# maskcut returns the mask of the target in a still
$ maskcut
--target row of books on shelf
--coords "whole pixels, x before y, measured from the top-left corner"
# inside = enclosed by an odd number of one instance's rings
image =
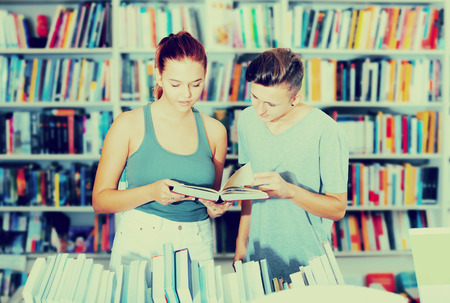
[[[201,21],[200,11],[200,7],[192,5],[174,4],[167,5],[160,3],[127,3],[123,2],[119,8],[119,15],[122,25],[119,29],[118,42],[120,48],[155,48],[160,40],[172,33],[177,33],[182,30],[187,31],[200,41],[204,43],[204,25]]]
[[[381,58],[362,58],[347,60],[317,58],[305,59],[305,76],[302,88],[306,101],[313,101],[332,102],[336,101],[349,102],[371,102],[375,103],[408,102],[418,104],[440,101],[442,100],[442,69],[440,60],[423,58],[417,59],[393,59]]]
[[[334,222],[332,232],[333,246],[335,250],[345,252],[378,251],[382,252],[395,251],[407,251],[411,249],[409,234],[409,228],[421,228],[428,227],[429,224],[426,211],[422,210],[410,210],[408,211],[376,212],[371,212],[365,211],[348,213],[342,220]]]
[[[65,168],[56,163],[51,163],[45,168],[35,164],[0,166],[0,186],[2,190],[0,193],[0,205],[5,206],[54,206],[58,207],[67,206],[87,206],[92,205],[92,189],[97,167],[97,162],[91,165],[75,163],[71,163],[69,167]]]
[[[397,6],[373,5],[362,7],[329,8],[329,6],[316,6],[310,7],[303,5],[294,5],[288,13],[289,25],[292,48],[347,49],[386,49],[393,50],[397,49],[408,50],[431,49],[444,49],[443,37],[444,9],[437,7],[418,5],[413,7],[409,6]]]
[[[284,289],[309,285],[330,285],[345,284],[331,250],[321,256],[311,258],[308,264],[300,267],[298,272],[290,274],[291,281],[285,281],[280,278],[271,276],[270,269],[266,260],[245,262],[239,261],[235,262],[235,272],[222,274],[222,266],[214,264],[213,260],[202,262],[192,259],[187,248],[174,250],[172,243],[164,243],[161,254],[148,259],[139,259],[127,260],[113,270],[107,269],[102,264],[96,264],[82,253],[75,259],[64,253],[37,258],[33,265],[22,293],[25,302],[47,301],[82,302],[86,301],[99,302],[135,302],[139,303],[150,302],[195,302],[227,302],[249,302]]]
[[[437,203],[437,193],[439,168],[434,166],[415,166],[409,163],[401,164],[394,164],[388,163],[384,164],[376,163],[369,164],[359,163],[352,163],[349,165],[348,186],[347,194],[349,203],[353,206],[368,206],[372,207],[399,206],[414,206]]]
[[[112,45],[111,40],[111,4],[98,2],[81,2],[77,7],[69,8],[59,5],[56,6],[56,10],[53,18],[46,44],[46,48],[85,48],[108,47]],[[0,10],[0,48],[29,48],[34,46],[29,42],[33,35],[32,25],[29,17],[20,13],[10,12],[4,10]]]
[[[0,56],[0,78],[1,82],[0,89],[0,103],[49,101],[60,102],[68,101],[71,102],[92,102],[109,101],[111,92],[111,70],[110,59],[65,58],[20,58],[17,54],[9,57],[5,56]]]
[[[115,218],[114,214],[100,214],[93,216],[92,225],[72,225],[69,217],[65,214],[61,212],[32,212],[28,213],[16,212],[2,212],[0,215],[0,232],[1,236],[0,245],[0,254],[48,253],[54,252],[73,253],[110,253],[115,233]]]
[[[68,8],[61,5],[57,6],[47,41],[46,48],[87,48],[108,47],[112,45],[111,34],[111,24],[112,20],[111,13],[111,3],[93,2],[80,2],[76,8]]]
[[[104,139],[113,120],[112,116],[112,112],[103,112],[93,111],[87,114],[81,110],[67,109],[46,109],[40,112],[36,111],[23,112],[17,111],[10,113],[6,112],[0,113],[0,123],[1,127],[0,136],[0,154],[91,154],[98,155],[101,151]]]
[[[0,269],[0,297],[7,298],[11,296],[22,287],[25,285],[28,277],[28,273],[14,270],[10,269]]]
[[[305,76],[302,89],[305,101],[318,102],[362,102],[380,103],[405,102],[419,104],[442,101],[441,85],[442,81],[441,61],[436,59],[399,59],[373,58],[345,60],[312,58],[305,60]],[[60,58],[52,59],[34,58],[24,59],[14,55],[0,57],[0,81],[0,103],[48,101],[61,102],[98,102],[111,100],[111,64],[110,59],[97,60],[84,58]],[[245,79],[245,73],[252,56],[245,55],[226,60],[209,60],[207,68],[204,90],[200,98],[203,101],[250,101],[250,85]],[[153,101],[152,91],[155,83],[153,59],[132,59],[125,55],[121,61],[121,100],[126,101]]]
[[[435,154],[441,152],[442,144],[441,139],[442,123],[442,114],[438,111],[427,110],[418,112],[414,115],[409,115],[395,114],[379,112],[365,115],[343,114],[334,111],[330,114],[338,123],[347,136],[349,147],[349,153],[354,154]]]

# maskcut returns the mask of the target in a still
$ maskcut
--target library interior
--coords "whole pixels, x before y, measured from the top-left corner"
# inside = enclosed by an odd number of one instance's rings
[[[341,302],[450,302],[450,100],[450,30],[449,25],[450,3],[445,0],[340,0],[159,0],[0,0],[0,302],[299,302],[321,302],[327,300]],[[274,48],[288,49],[300,56],[304,68],[299,102],[324,112],[345,136],[348,145],[347,204],[343,219],[320,221],[331,226],[323,240],[314,227],[322,218],[304,212],[317,242],[318,252],[286,277],[272,276],[277,270],[267,258],[234,260],[241,219],[252,200],[229,201],[224,215],[207,217],[212,240],[212,258],[207,261],[196,260],[187,248],[168,241],[158,248],[159,253],[148,257],[129,256],[114,268],[110,267],[111,253],[117,230],[125,211],[97,212],[93,208],[94,186],[105,139],[117,117],[149,107],[156,101],[153,92],[160,80],[158,45],[163,38],[185,30],[203,45],[207,56],[202,90],[194,106],[196,112],[220,121],[227,133],[223,167],[222,186],[250,157],[241,155],[239,117],[247,117],[255,98],[246,70],[259,54]],[[125,169],[121,174],[114,192],[131,193]],[[298,242],[289,226],[271,226],[284,236]],[[268,196],[252,204],[275,202]]]

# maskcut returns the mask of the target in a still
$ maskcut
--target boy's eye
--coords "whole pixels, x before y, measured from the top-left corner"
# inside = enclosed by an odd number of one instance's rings
[[[270,107],[275,107],[275,104],[269,103],[265,103]]]
[[[196,84],[193,84],[193,87],[199,87],[200,85],[200,83]]]

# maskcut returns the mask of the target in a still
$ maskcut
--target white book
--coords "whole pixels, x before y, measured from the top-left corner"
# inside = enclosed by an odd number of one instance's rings
[[[339,9],[335,9],[334,14],[333,22],[330,33],[331,36],[330,41],[328,48],[329,49],[333,50],[337,49],[338,43],[339,34],[339,30],[342,20],[342,11]]]
[[[337,285],[337,281],[335,276],[334,275],[331,265],[326,254],[324,254],[320,256],[320,259],[322,263],[323,268],[328,279],[329,286],[330,285]]]
[[[311,265],[307,265],[302,267],[302,271],[303,271],[307,281],[309,287],[310,286],[317,285],[315,278],[315,277],[312,270]]]
[[[47,264],[46,258],[42,257],[38,257],[33,264],[29,274],[25,285],[22,292],[23,298],[25,303],[32,303],[34,302],[33,298],[36,293],[39,289],[40,286],[43,281],[43,277],[45,273]]]
[[[115,272],[111,271],[109,271],[107,279],[106,292],[104,303],[109,303],[113,302],[113,301],[115,290],[117,286],[115,278]]]
[[[216,290],[216,294],[217,302],[220,303],[224,303],[224,293],[222,275],[222,268],[220,265],[216,265],[218,266],[215,266],[215,279],[216,285],[215,283]]]
[[[153,274],[152,279],[152,298],[154,303],[167,303],[166,298],[164,287],[165,276],[164,263],[164,255],[158,255],[153,257],[152,258],[152,270]]]
[[[96,303],[97,301],[99,291],[100,283],[102,277],[102,273],[105,267],[101,264],[93,264],[92,270],[90,274],[90,279],[86,294],[86,303]]]
[[[114,303],[120,303],[122,300],[122,295],[123,279],[123,275],[124,265],[120,264],[115,268],[116,286],[114,293]]]
[[[200,266],[204,268],[204,274],[203,278],[205,282],[200,284],[206,286],[206,298],[208,303],[216,303],[217,301],[216,279],[215,274],[215,269],[214,260],[210,260],[205,262],[205,263]]]
[[[147,291],[151,286],[151,273],[148,262],[145,260],[140,260],[138,270],[136,284],[137,284],[136,293],[137,291],[136,299],[136,303],[145,303],[146,299],[145,295]]]
[[[317,47],[319,47],[323,49],[327,49],[328,47],[328,41],[333,29],[332,28],[333,22],[335,18],[335,10],[333,9],[328,9],[326,13],[325,21],[324,26],[322,30],[322,33],[323,37],[321,41],[321,45]]]
[[[193,303],[192,292],[192,277],[191,279],[192,273],[191,262],[189,253],[188,249],[183,249],[175,251],[175,266],[176,274],[175,272],[176,280],[176,290],[180,303]]]
[[[382,43],[384,36],[386,32],[386,28],[388,25],[388,21],[389,13],[384,9],[381,10],[379,22],[375,39],[374,49],[381,49],[382,47]]]
[[[127,292],[127,302],[137,302],[138,284],[138,273],[140,264],[140,260],[136,259],[135,259],[130,262],[129,267],[129,275],[128,279],[129,283],[125,286],[128,288],[126,294]]]
[[[223,284],[224,302],[227,303],[236,303],[245,302],[240,300],[239,294],[239,290],[237,274],[234,272],[223,275]]]
[[[348,35],[349,37],[351,19],[352,11],[347,9],[342,11],[341,16],[341,24],[339,32],[338,47],[340,49],[347,49],[348,43]]]
[[[323,242],[322,241],[322,245],[329,261],[335,277],[338,285],[342,285],[345,284],[342,274],[336,260],[336,258],[332,250],[330,243],[327,241]]]
[[[91,273],[93,266],[93,259],[86,259],[83,264],[83,266],[80,275],[79,281],[76,287],[75,296],[74,296],[72,301],[75,303],[80,303],[85,301],[86,295],[87,294],[90,281],[91,277]]]
[[[290,284],[291,288],[297,288],[301,287],[306,286],[305,283],[302,272],[299,271],[291,274],[290,275],[291,282]]]
[[[245,302],[247,301],[247,297],[244,279],[243,264],[241,260],[237,260],[239,261],[235,261],[234,265],[235,271],[237,275],[237,281],[239,289],[239,294],[240,300],[241,302]]]
[[[84,263],[86,260],[86,255],[84,254],[79,254],[77,258],[74,263],[74,270],[72,275],[70,276],[69,281],[69,287],[63,297],[63,301],[67,301],[71,302],[73,299],[79,283],[81,284],[79,280],[80,280],[81,275]]]
[[[264,296],[265,295],[263,283],[261,273],[260,263],[257,261],[253,262],[252,263],[251,268],[252,276],[253,274],[252,285],[253,290],[254,288],[255,299],[257,299]]]
[[[293,9],[293,30],[292,32],[293,36],[291,40],[292,42],[292,47],[295,48],[300,48],[301,46],[302,31],[303,15],[303,11],[304,9],[302,5],[295,5]]]
[[[59,284],[62,273],[66,262],[68,257],[68,253],[59,253],[56,258],[55,265],[56,265],[53,269],[50,276],[49,277],[47,286],[44,293],[43,294],[42,298],[42,302],[48,302],[48,300],[52,298],[52,297],[56,291]]]
[[[196,303],[201,303],[200,283],[199,272],[199,264],[197,260],[192,260],[191,263],[192,284],[192,294],[193,302]]]
[[[309,259],[308,258],[309,266],[311,269],[314,276],[315,281],[317,285],[329,285],[328,277],[327,276],[321,262],[320,256],[315,256]]]
[[[67,292],[70,286],[69,284],[70,280],[74,273],[75,267],[74,269],[75,259],[73,258],[68,258],[64,267],[62,275],[60,278],[60,281],[57,289],[50,299],[47,301],[52,302],[61,302],[63,299],[63,297]]]
[[[164,287],[166,298],[169,303],[175,302],[174,303],[178,302],[178,297],[176,291],[176,286],[175,279],[176,281],[175,272],[175,255],[173,246],[172,242],[167,242],[163,244],[164,266]]]
[[[107,297],[107,289],[109,277],[109,275],[111,272],[111,271],[107,269],[103,269],[105,270],[102,270],[98,287],[98,291],[97,298],[96,302],[105,302],[105,298]]]

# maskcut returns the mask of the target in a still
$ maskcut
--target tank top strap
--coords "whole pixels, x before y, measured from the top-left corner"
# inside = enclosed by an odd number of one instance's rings
[[[151,102],[148,103],[148,104],[143,107],[144,115],[145,130],[145,134],[146,136],[154,134],[153,121],[152,122],[151,109]]]
[[[201,150],[206,150],[211,156],[211,152],[208,140],[206,135],[206,131],[204,125],[201,115],[199,111],[193,107],[192,109],[194,113],[196,121],[198,135],[199,141],[199,145],[198,149]]]

